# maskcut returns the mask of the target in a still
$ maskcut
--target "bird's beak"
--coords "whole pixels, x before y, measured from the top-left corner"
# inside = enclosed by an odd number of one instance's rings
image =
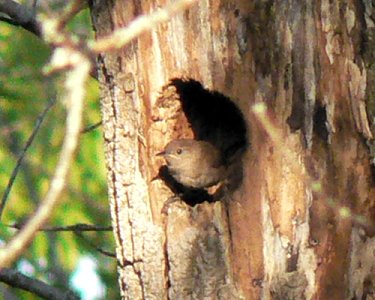
[[[157,152],[156,156],[160,156],[164,157],[166,155],[165,151],[162,151],[158,153]]]

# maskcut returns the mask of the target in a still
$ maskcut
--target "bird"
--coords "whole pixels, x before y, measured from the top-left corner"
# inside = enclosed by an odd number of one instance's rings
[[[227,175],[227,166],[219,150],[209,142],[200,140],[186,139],[176,139],[168,143],[163,151],[157,154],[165,159],[169,173],[174,179],[185,187],[197,189],[204,189],[213,186],[226,179]]]

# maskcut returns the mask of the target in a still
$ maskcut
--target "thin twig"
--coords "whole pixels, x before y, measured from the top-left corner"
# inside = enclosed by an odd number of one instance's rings
[[[59,29],[62,30],[71,19],[77,15],[80,11],[84,9],[87,4],[87,0],[74,0],[69,2],[67,6],[62,13],[59,19]]]
[[[29,148],[32,144],[36,135],[40,128],[40,127],[46,116],[51,107],[55,104],[55,99],[51,99],[47,104],[45,108],[38,117],[36,121],[35,126],[22,151],[18,159],[15,167],[12,172],[11,176],[8,183],[1,200],[0,207],[0,219],[1,219],[4,208],[10,192],[16,178],[19,170],[26,155],[26,153]]]
[[[65,82],[66,90],[66,94],[63,103],[67,103],[67,111],[66,132],[60,154],[59,160],[48,191],[45,197],[35,213],[13,239],[4,246],[0,251],[0,268],[7,266],[13,263],[29,244],[39,228],[41,228],[51,215],[54,208],[59,203],[68,174],[69,169],[74,157],[78,144],[82,119],[83,105],[83,101],[86,93],[85,86],[91,67],[90,60],[78,51],[71,48],[57,48],[54,52],[51,62],[52,69],[61,69],[65,66],[71,68]],[[59,33],[55,31],[51,27],[43,34],[49,34],[48,39],[53,40],[60,38]],[[42,24],[48,27],[48,21]]]
[[[94,124],[90,125],[82,130],[81,133],[82,134],[84,134],[94,130],[97,128],[102,125],[102,121],[98,122]]]
[[[41,30],[42,26],[40,22],[36,19],[35,15],[36,5],[36,1],[33,2],[31,11],[26,5],[20,4],[12,0],[0,0],[0,13],[4,13],[10,17],[0,16],[0,20],[14,26],[20,26],[26,30],[36,35],[37,37],[42,38]],[[66,17],[73,17],[72,13],[79,12],[79,8],[74,5],[70,8],[74,10],[67,13]],[[90,73],[91,77],[97,80],[97,71],[94,67]],[[54,48],[56,45],[44,39],[47,45],[51,46]],[[68,18],[58,26],[59,28],[65,26],[63,23],[68,22]],[[92,56],[92,65],[94,65],[96,60]],[[76,1],[81,2],[81,0]],[[81,5],[81,10],[83,7]]]
[[[98,53],[106,51],[119,49],[121,48],[135,38],[139,36],[143,33],[147,31],[152,30],[156,26],[169,20],[175,15],[185,10],[198,1],[196,0],[179,0],[171,2],[162,9],[156,11],[149,15],[144,15],[137,18],[128,25],[115,31],[107,37],[103,37],[92,43],[91,47],[90,47],[93,52]]]
[[[89,241],[86,237],[84,237],[82,233],[78,231],[74,231],[74,235],[75,234],[87,243],[90,247],[94,249],[100,253],[106,256],[112,257],[115,258],[116,256],[116,254],[102,249]]]
[[[63,226],[47,227],[39,228],[38,231],[43,232],[69,232],[73,231],[77,232],[89,232],[96,231],[94,232],[107,231],[112,231],[112,226],[100,226],[88,224],[73,224],[75,225]],[[3,224],[3,225],[11,228],[20,229],[21,229],[26,225],[22,224]]]

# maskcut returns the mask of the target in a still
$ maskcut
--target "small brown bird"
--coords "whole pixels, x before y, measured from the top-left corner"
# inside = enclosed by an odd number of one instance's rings
[[[223,161],[221,154],[217,148],[205,141],[200,141],[189,139],[177,139],[179,140],[174,140],[167,144],[164,151],[157,154],[164,157],[167,163],[168,169],[173,178],[184,186],[194,188],[207,188],[216,184],[225,179],[227,175],[227,169]]]

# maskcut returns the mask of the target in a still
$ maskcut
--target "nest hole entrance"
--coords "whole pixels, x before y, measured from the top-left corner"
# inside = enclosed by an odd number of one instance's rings
[[[242,157],[248,146],[248,129],[243,114],[237,105],[227,96],[217,91],[212,91],[207,89],[198,81],[191,79],[173,78],[166,87],[174,87],[183,112],[191,128],[195,140],[208,142],[218,149],[223,163],[228,171],[228,177],[226,190],[232,191],[239,187],[242,180],[243,169],[242,162]],[[181,195],[181,199],[191,206],[206,201],[212,202],[220,199],[211,194],[205,189],[196,189],[187,187],[178,182],[170,172],[167,166],[165,165],[159,169],[159,175],[169,188],[176,194]]]

